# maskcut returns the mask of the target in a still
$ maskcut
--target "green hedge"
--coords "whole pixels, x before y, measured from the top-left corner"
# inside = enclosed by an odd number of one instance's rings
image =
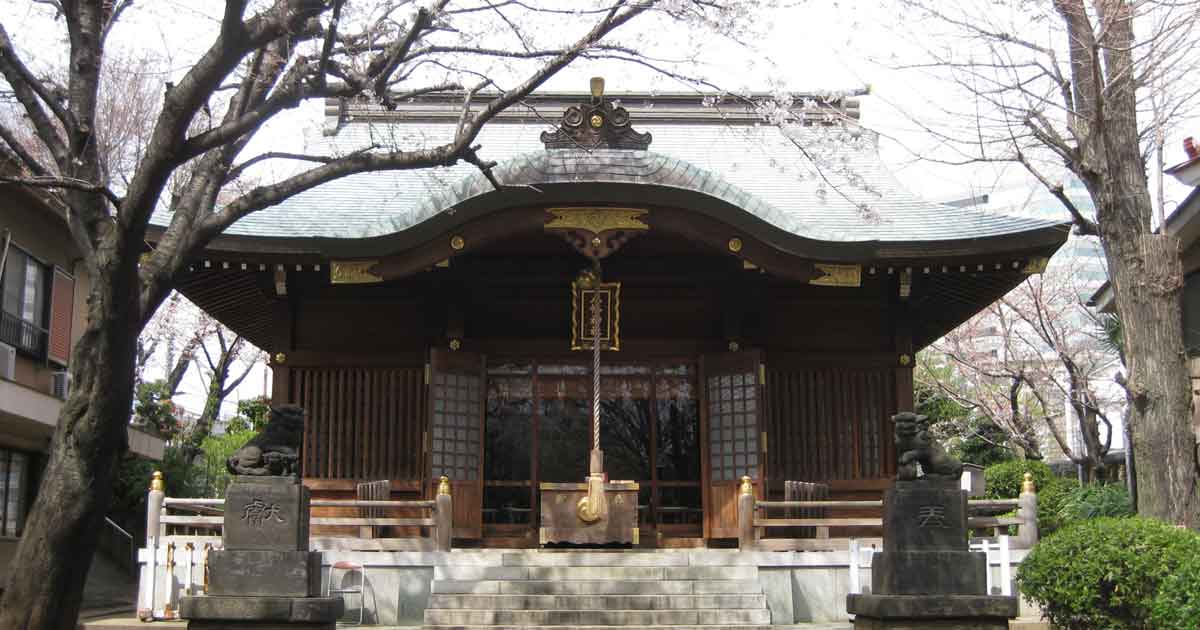
[[[1000,499],[1005,498],[1015,498],[1019,496],[1026,471],[1032,473],[1035,484],[1039,492],[1047,488],[1058,479],[1048,465],[1041,461],[1033,460],[1011,460],[987,467],[984,471],[986,489],[985,493],[988,498]]]
[[[1173,601],[1195,602],[1195,582],[1176,584],[1166,581],[1186,562],[1200,554],[1200,535],[1152,519],[1103,517],[1080,521],[1043,540],[1029,554],[1019,567],[1016,579],[1022,594],[1039,605],[1049,620],[1057,627],[1066,630],[1156,629],[1169,630],[1195,629],[1196,617],[1182,616],[1192,625],[1170,625],[1164,622],[1151,622],[1151,611],[1159,608],[1154,596],[1162,583],[1164,593],[1172,593]],[[1163,618],[1173,615],[1176,610],[1167,610],[1173,604],[1163,601]]]
[[[1038,493],[1038,521],[1039,533],[1042,537],[1059,529],[1064,522],[1060,514],[1064,501],[1079,485],[1076,479],[1057,477],[1045,462],[1034,460],[1013,460],[987,467],[984,472],[986,483],[985,497],[994,499],[1015,498],[1019,496],[1026,472],[1031,473]]]
[[[1151,613],[1151,627],[1167,629],[1193,629],[1200,625],[1200,556],[1193,556],[1182,563],[1177,570],[1161,582],[1157,595],[1153,601]]]

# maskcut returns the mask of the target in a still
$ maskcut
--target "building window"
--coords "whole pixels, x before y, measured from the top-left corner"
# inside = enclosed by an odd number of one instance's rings
[[[20,535],[23,528],[25,513],[25,498],[28,482],[29,456],[23,453],[0,449],[0,536],[15,537]]]
[[[1182,297],[1183,303],[1184,342],[1186,350],[1189,356],[1197,356],[1200,352],[1200,273],[1193,273],[1185,277],[1185,284]]]
[[[49,268],[16,247],[10,247],[0,281],[2,289],[2,301],[0,305],[0,342],[7,343],[36,358],[44,358],[47,350],[48,332],[48,322]]]

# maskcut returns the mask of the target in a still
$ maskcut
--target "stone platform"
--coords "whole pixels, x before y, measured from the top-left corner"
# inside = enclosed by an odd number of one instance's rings
[[[188,629],[207,628],[237,630],[255,628],[260,630],[278,628],[315,630],[332,629],[343,608],[342,599],[335,597],[256,597],[214,596],[184,598],[181,602],[180,612],[182,617],[189,619]]]
[[[932,603],[929,595],[894,595],[850,594],[847,601],[848,609],[856,610],[855,630],[882,630],[1004,630],[1009,628],[1009,619],[1018,616],[1018,603],[1015,597],[983,595],[941,595]]]

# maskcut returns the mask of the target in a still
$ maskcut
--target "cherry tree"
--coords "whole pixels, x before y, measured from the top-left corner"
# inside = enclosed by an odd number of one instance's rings
[[[1008,435],[1009,446],[1029,458],[1041,459],[1047,455],[1044,443],[1050,442],[1069,460],[1082,468],[1089,479],[1103,479],[1106,475],[1105,456],[1111,448],[1114,433],[1119,432],[1125,394],[1113,380],[1120,374],[1121,359],[1105,338],[1104,326],[1084,302],[1088,293],[1074,270],[1080,261],[1059,256],[1042,275],[1032,276],[997,302],[945,336],[920,357],[917,378],[964,406],[974,415],[1002,428]]]

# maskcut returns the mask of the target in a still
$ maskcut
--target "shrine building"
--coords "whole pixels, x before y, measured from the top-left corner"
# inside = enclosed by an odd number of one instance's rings
[[[852,99],[799,98],[791,113],[798,122],[782,127],[766,123],[757,102],[694,94],[545,94],[498,115],[478,137],[480,159],[495,165],[368,173],[335,180],[244,218],[212,242],[177,280],[181,293],[270,355],[274,402],[299,404],[307,411],[301,470],[315,498],[352,498],[363,482],[386,480],[391,499],[430,497],[443,474],[453,485],[455,545],[536,547],[547,539],[538,509],[543,484],[578,483],[587,479],[594,437],[593,396],[599,389],[599,443],[607,479],[636,481],[638,542],[641,546],[719,546],[735,537],[738,483],[748,475],[759,497],[782,498],[787,480],[827,483],[832,497],[877,499],[896,473],[891,414],[913,408],[914,354],[1043,268],[1068,235],[1068,224],[931,203],[913,196],[880,162],[875,135],[859,126],[859,103]],[[388,109],[359,101],[329,100],[323,132],[305,152],[338,156],[367,147],[436,145],[452,138],[462,98],[430,95]],[[601,347],[598,379],[592,368],[596,333]]]

